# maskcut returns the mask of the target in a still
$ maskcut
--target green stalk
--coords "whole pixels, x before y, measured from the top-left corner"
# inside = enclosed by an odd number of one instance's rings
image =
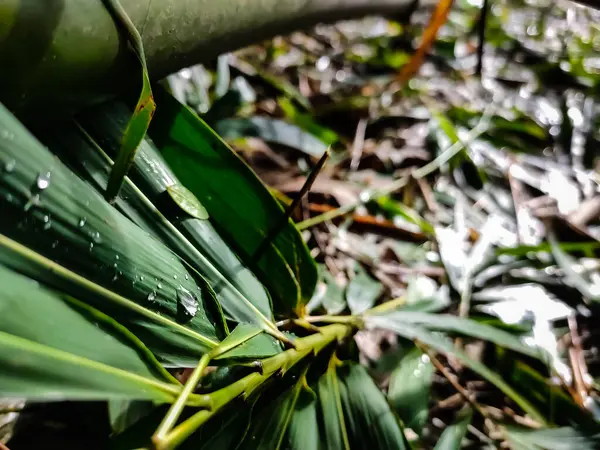
[[[167,450],[174,449],[203,424],[229,403],[240,396],[247,397],[256,389],[269,380],[276,374],[283,374],[307,356],[317,354],[325,347],[334,341],[338,341],[352,334],[356,328],[345,324],[334,324],[320,328],[320,332],[295,341],[296,348],[290,349],[262,361],[263,369],[262,373],[256,372],[249,375],[222,389],[208,395],[212,405],[212,409],[204,409],[199,411],[191,417],[176,427],[162,439],[152,439],[157,450]]]
[[[11,0],[0,2],[0,101],[12,109],[30,115],[44,113],[57,118],[58,111],[69,112],[108,98],[132,86],[140,72],[136,68],[139,63],[126,47],[116,24],[102,0],[70,0],[50,1]],[[397,18],[408,16],[415,6],[413,0],[254,0],[119,0],[125,12],[139,32],[145,52],[150,78],[156,80],[185,67],[210,60],[218,55],[277,35],[308,28],[320,23],[360,17],[371,14],[390,14]]]

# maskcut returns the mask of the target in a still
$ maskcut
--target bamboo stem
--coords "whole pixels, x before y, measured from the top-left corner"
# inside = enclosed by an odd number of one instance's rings
[[[333,324],[321,328],[320,332],[294,341],[297,347],[285,351],[264,360],[262,373],[254,372],[226,387],[207,395],[211,398],[212,408],[201,410],[175,428],[161,440],[154,440],[156,450],[170,450],[175,448],[203,424],[229,403],[240,396],[247,397],[276,374],[283,374],[308,356],[316,354],[332,342],[340,340],[352,334],[356,328],[347,324]]]

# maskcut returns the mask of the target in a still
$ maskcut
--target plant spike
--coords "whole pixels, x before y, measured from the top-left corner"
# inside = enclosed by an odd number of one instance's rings
[[[280,222],[265,238],[255,252],[253,256],[256,261],[258,261],[269,246],[281,231],[288,221],[304,197],[310,190],[314,182],[324,166],[330,155],[330,151],[329,149],[323,153],[323,154],[309,175],[296,197],[286,210]]]
[[[142,74],[142,88],[134,111],[128,123],[123,136],[120,150],[114,165],[111,171],[105,195],[107,201],[112,202],[117,196],[124,179],[131,167],[137,150],[147,131],[156,107],[152,93],[141,36],[135,26],[118,0],[104,0],[107,7],[118,23],[125,31],[135,54],[141,64]]]

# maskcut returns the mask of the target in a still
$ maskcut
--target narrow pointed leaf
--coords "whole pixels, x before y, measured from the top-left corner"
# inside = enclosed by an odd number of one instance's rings
[[[463,335],[485,340],[506,348],[537,358],[542,358],[543,354],[540,350],[522,343],[519,338],[503,330],[472,320],[445,314],[435,314],[407,311],[397,311],[380,316],[382,320],[387,320],[399,323],[407,323],[422,326],[431,330],[439,330],[449,332],[454,332]]]
[[[543,429],[535,430],[519,428],[514,426],[507,426],[505,432],[507,439],[513,450],[569,450],[573,449],[582,450],[591,450],[600,448],[600,433],[588,432],[569,427],[564,427],[552,429]]]
[[[265,330],[249,324],[239,324],[219,345],[214,351],[216,354],[214,360],[246,358],[263,358],[272,356],[282,350],[276,340],[263,332]]]
[[[318,402],[314,391],[307,387],[303,387],[298,396],[288,429],[287,440],[289,447],[293,450],[318,450],[321,448],[320,444],[321,440],[318,423]]]
[[[111,201],[116,196],[133,162],[137,150],[147,131],[156,107],[152,94],[141,36],[124,9],[118,0],[105,0],[106,5],[124,33],[125,33],[140,64],[142,87],[136,106],[123,135],[120,149],[109,179],[105,196]]]
[[[142,227],[157,235],[205,277],[214,290],[221,305],[230,319],[240,322],[254,323],[263,326],[268,323],[272,315],[270,299],[265,289],[256,278],[240,261],[219,235],[209,220],[198,220],[206,209],[193,194],[183,187],[159,154],[151,141],[147,139],[141,143],[131,176],[136,185],[129,180],[123,188],[127,200],[117,199],[116,204],[121,210]],[[101,153],[105,150],[114,153],[116,138],[119,134],[124,110],[123,104],[114,103],[105,105],[78,119],[86,129],[76,133],[63,131],[52,138],[72,149],[70,158],[78,158],[83,170],[101,186],[105,183],[104,166],[108,163],[94,153]],[[187,199],[185,208],[179,203],[175,206],[170,202],[172,189],[185,190]],[[190,211],[185,209],[193,202],[200,216],[190,218]]]
[[[325,374],[318,380],[318,397],[320,405],[320,421],[319,425],[323,430],[322,438],[325,443],[325,448],[332,450],[349,450],[350,446],[343,413],[341,399],[339,384],[340,382],[334,365],[330,363],[330,366]]]
[[[355,276],[350,281],[346,290],[346,300],[350,309],[352,314],[357,315],[362,313],[373,306],[378,297],[381,295],[384,289],[383,285],[378,281],[374,279],[359,265],[357,265],[358,270]]]
[[[154,351],[162,356],[171,355],[175,358],[187,356],[192,362],[204,351],[215,346],[218,340],[211,309],[212,299],[179,260],[164,245],[131,222],[111,206],[91,187],[70,171],[29,133],[4,107],[0,106],[0,155],[2,167],[10,166],[0,175],[0,256],[4,263],[31,277],[56,286],[76,297],[83,298],[132,329]],[[193,299],[188,309],[181,311],[181,302],[186,299]]]
[[[350,363],[339,369],[340,380],[343,386],[342,393],[342,407],[346,420],[349,438],[351,442],[351,448],[378,449],[395,449],[402,450],[407,448],[403,434],[398,422],[380,389],[376,386],[364,367],[354,363]]]
[[[41,287],[36,283],[0,265],[0,358],[3,369],[0,373],[0,396],[24,396],[30,399],[88,399],[133,398],[161,401],[173,401],[180,388],[179,383],[162,368],[151,353],[127,330],[100,312],[73,300],[68,302]]]
[[[283,214],[282,208],[252,171],[209,127],[190,110],[180,104],[165,92],[157,92],[157,99],[161,105],[150,131],[151,137],[183,185],[196,195],[208,211],[214,224],[226,241],[235,248],[242,261],[254,270],[273,296],[275,313],[287,313],[301,306],[311,298],[317,279],[316,267],[300,235],[290,221],[256,261],[255,254],[269,234],[280,225]]]

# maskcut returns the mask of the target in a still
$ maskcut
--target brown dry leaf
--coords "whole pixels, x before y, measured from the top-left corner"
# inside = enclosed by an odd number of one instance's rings
[[[427,27],[424,32],[419,47],[408,63],[402,69],[396,79],[402,86],[417,73],[423,62],[426,54],[434,43],[438,32],[441,27],[447,20],[449,12],[453,3],[453,0],[440,0],[433,12]]]

